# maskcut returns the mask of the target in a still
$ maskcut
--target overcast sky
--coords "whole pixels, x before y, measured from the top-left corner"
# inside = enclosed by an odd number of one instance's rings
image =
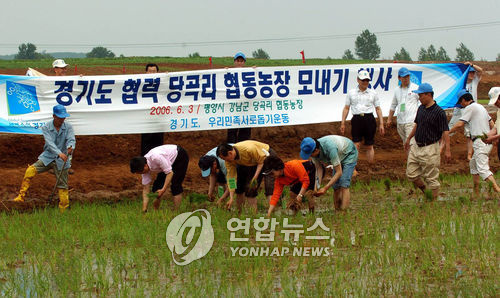
[[[393,54],[402,47],[406,47],[415,61],[420,47],[432,44],[437,48],[443,46],[451,58],[455,59],[457,46],[462,42],[474,53],[476,59],[494,60],[500,52],[500,0],[463,1],[459,0],[431,0],[409,1],[394,0],[380,1],[260,0],[246,1],[212,0],[199,1],[189,0],[168,1],[152,0],[87,0],[83,1],[63,0],[22,0],[14,1],[2,0],[0,55],[17,53],[18,44],[29,42],[36,44],[39,51],[56,52],[60,51],[89,52],[94,46],[105,45],[117,55],[136,56],[186,56],[197,51],[203,56],[232,56],[238,49],[250,56],[255,49],[262,48],[273,58],[300,58],[299,51],[304,50],[307,58],[340,58],[346,49],[354,51],[354,39],[364,28],[376,33],[381,50],[381,58],[392,59]],[[428,32],[407,32],[403,34],[383,34],[381,32],[453,26],[481,23],[490,23],[485,25],[464,27],[459,29],[444,29]],[[235,41],[285,39],[285,43],[276,41],[259,43],[254,41],[241,43]],[[292,38],[300,38],[300,41],[288,41]],[[221,40],[220,44],[205,44]],[[311,41],[310,37],[321,37]]]

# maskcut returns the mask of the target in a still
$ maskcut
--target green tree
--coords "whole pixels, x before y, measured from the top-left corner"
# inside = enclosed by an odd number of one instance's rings
[[[499,62],[500,62],[500,53],[498,53],[497,56],[496,61]]]
[[[458,48],[456,48],[457,54],[456,58],[454,59],[457,61],[470,61],[474,60],[474,56],[472,52],[462,43],[461,42]]]
[[[427,57],[428,61],[434,61],[438,59],[436,59],[437,53],[435,47],[431,44],[427,49],[426,54],[427,52]]]
[[[397,61],[412,61],[412,60],[408,51],[403,47],[402,47],[400,51],[395,53],[393,59]]]
[[[194,52],[196,53],[189,54],[188,57],[191,58],[199,58],[201,57],[199,53],[200,52]]]
[[[346,49],[348,50],[345,50],[343,55],[342,58],[344,60],[355,60],[355,58],[353,54],[350,49]]]
[[[86,54],[87,58],[111,58],[115,57],[115,54],[111,51],[104,47],[100,46],[96,47],[95,47],[91,50],[92,51]]]
[[[34,44],[30,43],[24,43],[18,46],[18,53],[16,54],[15,59],[38,59],[36,51],[36,47]]]
[[[270,58],[270,57],[267,52],[266,52],[261,48],[257,49],[257,50],[252,52],[252,57],[256,59],[266,59],[266,60]]]
[[[445,49],[441,46],[437,52],[436,55],[436,59],[434,60],[441,61],[447,61],[451,60],[447,53]]]
[[[421,47],[418,54],[418,61],[428,61],[429,59],[428,60],[427,50],[425,48]]]
[[[380,48],[377,43],[377,39],[376,35],[371,33],[367,28],[355,39],[355,52],[358,57],[362,59],[369,60],[373,60],[377,59],[380,55]]]

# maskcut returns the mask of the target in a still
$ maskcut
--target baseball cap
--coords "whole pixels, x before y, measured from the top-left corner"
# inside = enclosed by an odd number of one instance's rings
[[[67,113],[66,109],[63,105],[59,104],[53,107],[53,114],[58,117],[61,118],[66,118],[71,116],[69,115],[71,114]]]
[[[465,89],[461,89],[457,94],[457,101],[455,107],[462,108],[462,107],[459,103],[462,98],[468,100],[472,100],[473,98],[471,94]]]
[[[489,92],[488,95],[490,99],[489,104],[490,105],[495,105],[496,101],[497,101],[500,94],[500,87],[492,87]]]
[[[309,159],[309,158],[315,149],[316,147],[316,143],[314,139],[310,137],[307,137],[303,139],[300,146],[301,147],[300,156],[303,160],[305,160]]]
[[[63,68],[69,65],[68,63],[67,65],[63,59],[57,59],[53,61],[52,66],[53,68],[57,67],[58,68]]]
[[[371,80],[371,78],[368,72],[369,71],[364,70],[360,70],[358,73],[357,77],[361,80],[367,79]]]
[[[410,74],[409,70],[405,67],[401,67],[403,68],[399,69],[398,74],[399,77],[405,77],[410,75]]]
[[[234,55],[234,59],[235,61],[238,57],[242,57],[246,62],[246,57],[243,52],[238,52]]]
[[[204,155],[199,159],[199,163],[198,164],[201,170],[202,177],[207,177],[210,175],[213,162],[215,161],[216,157],[208,155]]]
[[[413,93],[421,94],[422,93],[428,93],[433,92],[433,90],[432,86],[428,83],[422,83],[417,90],[413,90]]]

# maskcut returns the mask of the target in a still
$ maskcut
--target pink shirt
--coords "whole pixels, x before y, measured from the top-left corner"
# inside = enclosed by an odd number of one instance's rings
[[[146,158],[148,166],[150,170],[147,174],[142,174],[142,184],[145,185],[150,184],[152,181],[151,173],[165,172],[163,173],[168,174],[172,171],[172,165],[176,158],[178,153],[177,149],[177,145],[164,145],[153,148],[144,156]]]

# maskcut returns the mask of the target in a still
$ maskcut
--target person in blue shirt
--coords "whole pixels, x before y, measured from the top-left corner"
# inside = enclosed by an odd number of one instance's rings
[[[346,137],[335,135],[329,135],[316,139],[308,137],[302,139],[300,155],[302,159],[306,160],[311,158],[318,172],[316,177],[323,177],[323,168],[333,166],[333,173],[332,177],[325,186],[317,190],[315,194],[317,196],[325,194],[329,187],[333,187],[334,191],[334,206],[336,210],[344,210],[348,208],[350,201],[350,192],[349,190],[353,173],[358,159],[358,150],[352,141]],[[317,181],[318,185],[321,181]]]
[[[59,207],[62,212],[69,206],[68,185],[68,171],[71,166],[71,159],[68,157],[74,152],[76,141],[72,125],[64,120],[70,116],[63,105],[59,104],[53,107],[53,120],[46,123],[42,128],[42,133],[45,141],[44,150],[39,156],[37,162],[29,166],[25,173],[18,196],[13,200],[17,202],[23,202],[30,185],[31,179],[36,175],[53,169],[57,177],[59,177],[57,185],[59,197]]]

